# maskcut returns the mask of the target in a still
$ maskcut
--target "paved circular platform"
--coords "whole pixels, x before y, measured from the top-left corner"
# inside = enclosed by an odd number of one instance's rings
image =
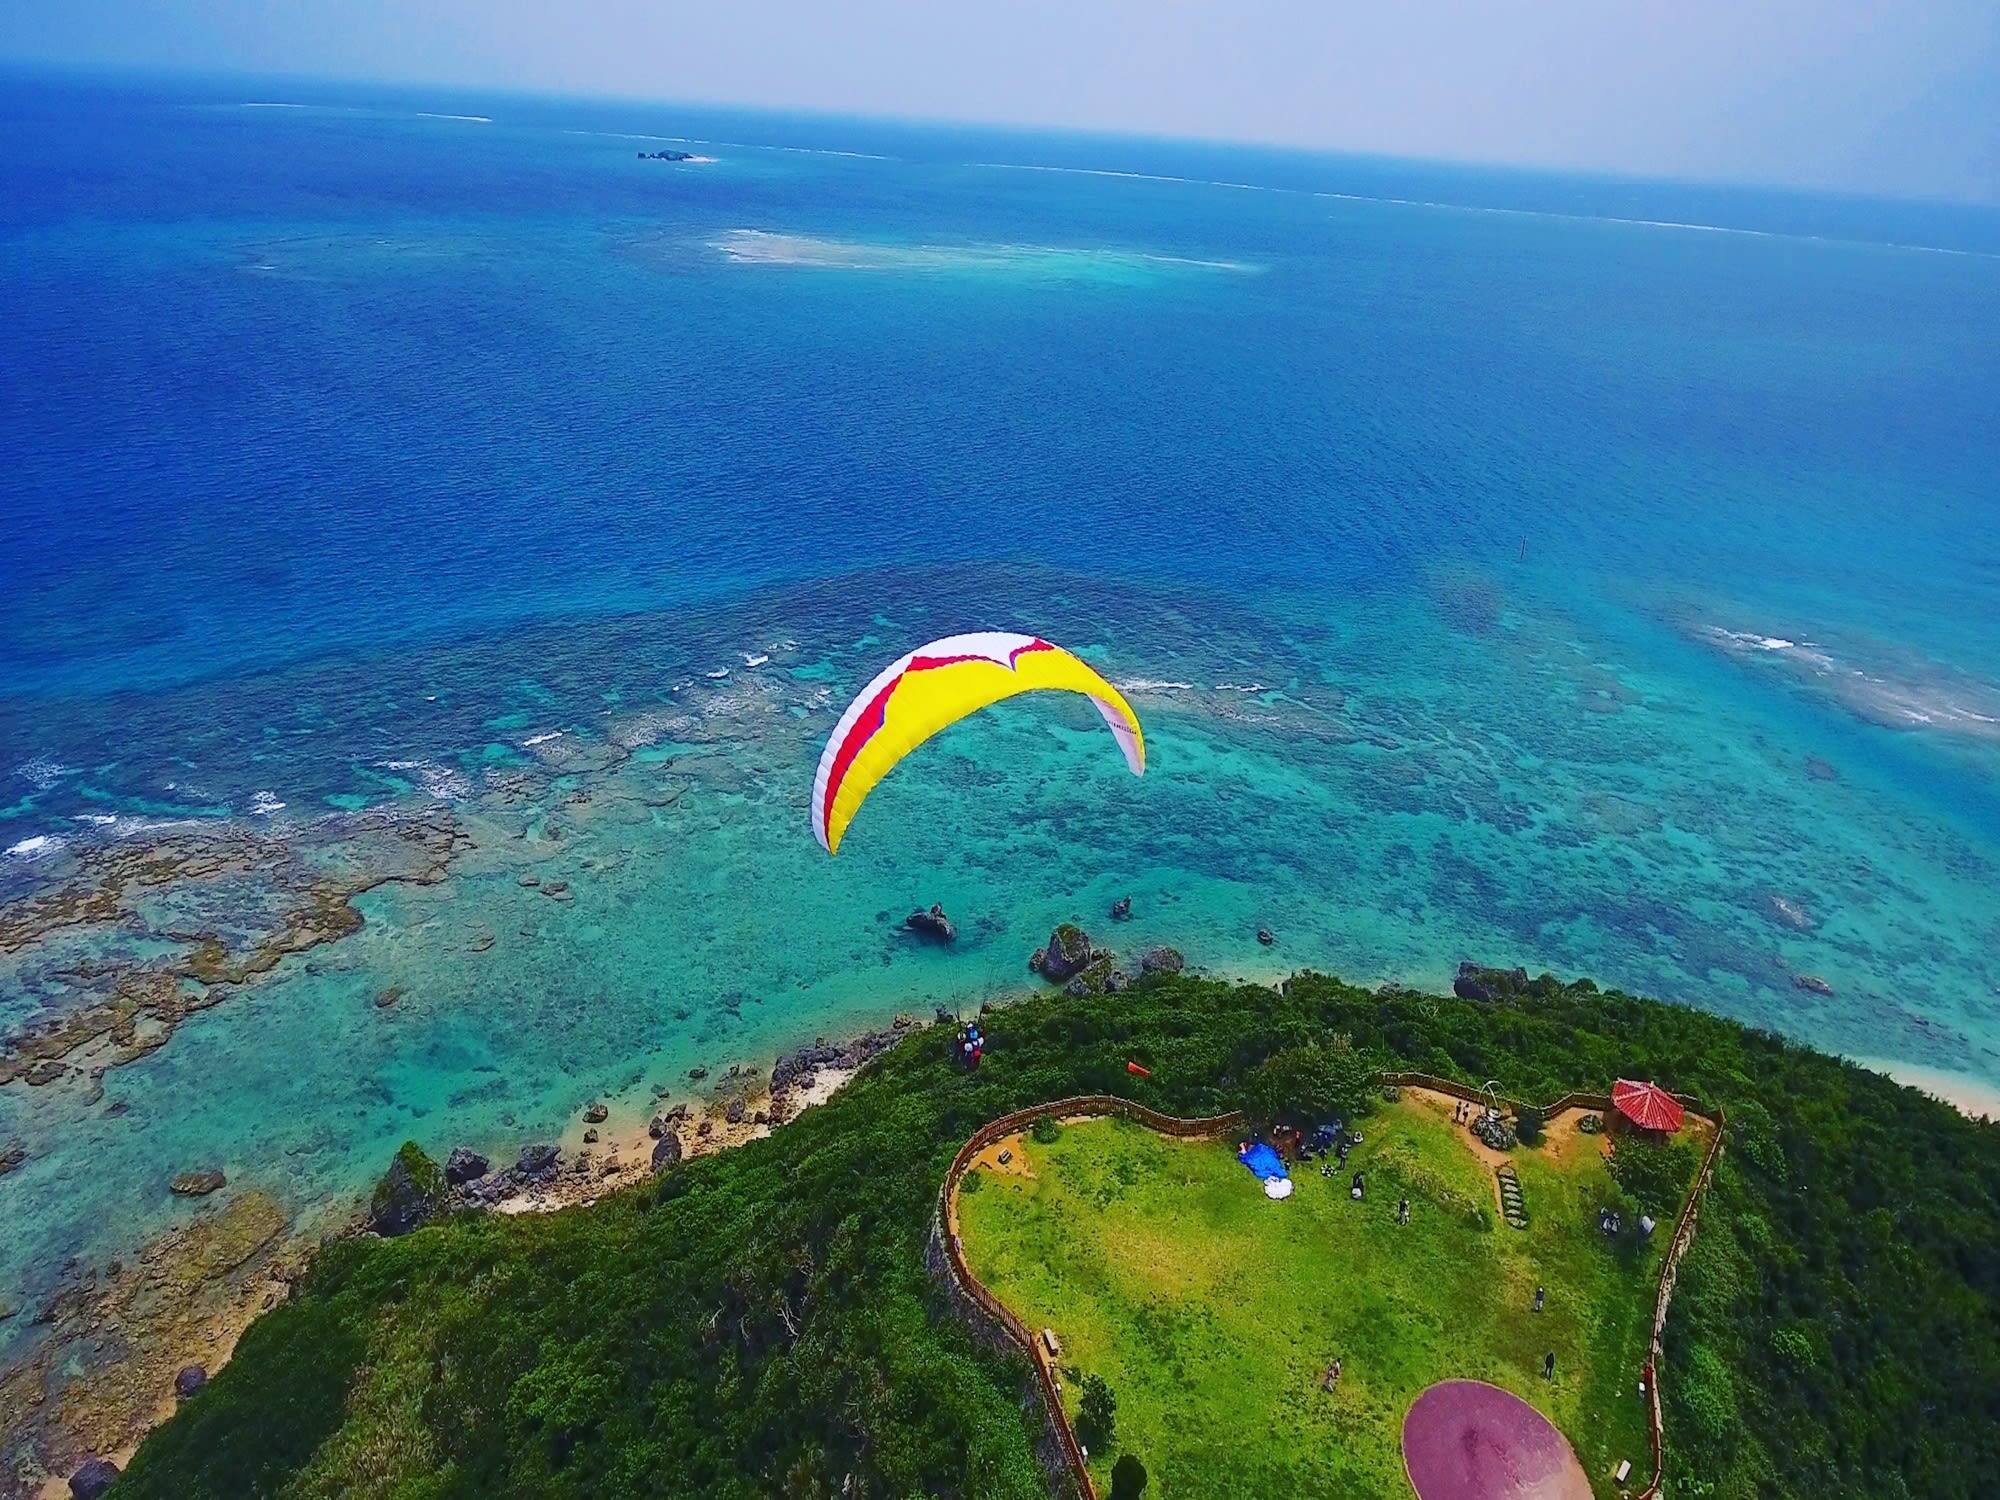
[[[1422,1392],[1406,1414],[1402,1441],[1406,1472],[1419,1500],[1592,1500],[1588,1479],[1567,1440],[1542,1414],[1513,1394],[1484,1382],[1459,1380],[1439,1383]]]

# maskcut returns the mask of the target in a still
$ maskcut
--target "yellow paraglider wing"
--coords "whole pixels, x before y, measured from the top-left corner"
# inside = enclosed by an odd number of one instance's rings
[[[1078,657],[1037,637],[1009,632],[984,632],[943,638],[908,654],[877,676],[848,707],[826,744],[815,781],[812,812],[815,835],[830,854],[837,851],[846,830],[867,795],[905,755],[945,727],[993,703],[1024,692],[1049,689],[1073,691],[1090,696],[1113,733],[1133,774],[1144,774],[1144,738],[1138,719],[1120,692]]]

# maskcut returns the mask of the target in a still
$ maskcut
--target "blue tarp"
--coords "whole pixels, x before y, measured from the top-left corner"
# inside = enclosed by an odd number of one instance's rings
[[[1262,1141],[1253,1141],[1239,1151],[1239,1160],[1260,1179],[1287,1178],[1288,1173],[1274,1147]]]

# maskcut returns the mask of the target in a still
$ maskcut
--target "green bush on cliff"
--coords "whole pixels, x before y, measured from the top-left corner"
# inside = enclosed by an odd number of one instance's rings
[[[1370,1061],[1485,1081],[1530,1101],[1637,1075],[1726,1106],[1733,1123],[1668,1320],[1661,1383],[1674,1490],[1723,1496],[1973,1496],[2000,1464],[2000,1132],[1845,1063],[1700,1013],[1575,986],[1490,1003],[1367,991],[1304,975],[1283,990],[1172,977],[1105,999],[1049,993],[989,1016],[986,1062],[970,1076],[953,1066],[943,1028],[912,1035],[835,1097],[761,1142],[685,1163],[663,1178],[578,1211],[457,1217],[399,1238],[343,1240],[324,1251],[290,1300],[256,1323],[201,1397],[147,1439],[120,1484],[120,1496],[671,1496],[1022,1499],[1046,1494],[1020,1401],[1022,1366],[983,1351],[950,1316],[924,1267],[937,1186],[954,1151],[977,1125],[1006,1111],[1085,1092],[1121,1093],[1171,1114],[1213,1114],[1238,1106],[1267,1058],[1316,1038],[1343,1034]],[[1132,1055],[1146,1056],[1150,1079],[1125,1072]]]

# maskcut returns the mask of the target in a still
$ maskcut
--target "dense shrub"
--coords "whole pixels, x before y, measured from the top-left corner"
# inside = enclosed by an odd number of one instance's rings
[[[1101,999],[1049,993],[989,1016],[987,1062],[970,1076],[952,1066],[943,1029],[910,1036],[835,1097],[761,1142],[685,1163],[654,1183],[557,1215],[463,1216],[393,1240],[346,1240],[326,1249],[293,1297],[251,1327],[228,1366],[141,1447],[117,1493],[142,1497],[377,1494],[418,1497],[755,1496],[1025,1500],[1047,1493],[1021,1404],[1021,1365],[983,1352],[948,1314],[924,1268],[936,1189],[955,1150],[976,1126],[1005,1112],[1084,1092],[1117,1092],[1176,1115],[1216,1114],[1240,1104],[1266,1058],[1338,1034],[1361,1056],[1542,1099],[1639,1075],[1728,1108],[1731,1127],[1668,1320],[1661,1383],[1672,1490],[1683,1495],[1962,1497],[1984,1492],[2000,1452],[2000,1132],[1853,1066],[1705,1014],[1575,987],[1488,1003],[1368,992],[1308,974],[1281,990],[1172,977]],[[1643,1164],[1627,1192],[1648,1191]]]
[[[1543,1134],[1543,1122],[1540,1110],[1532,1106],[1523,1106],[1518,1110],[1515,1122],[1515,1134],[1519,1143],[1532,1147],[1539,1143]]]
[[[1100,1452],[1108,1449],[1114,1444],[1116,1435],[1116,1398],[1102,1375],[1091,1373],[1084,1376],[1081,1384],[1078,1413],[1075,1425],[1076,1437],[1087,1449]]]

